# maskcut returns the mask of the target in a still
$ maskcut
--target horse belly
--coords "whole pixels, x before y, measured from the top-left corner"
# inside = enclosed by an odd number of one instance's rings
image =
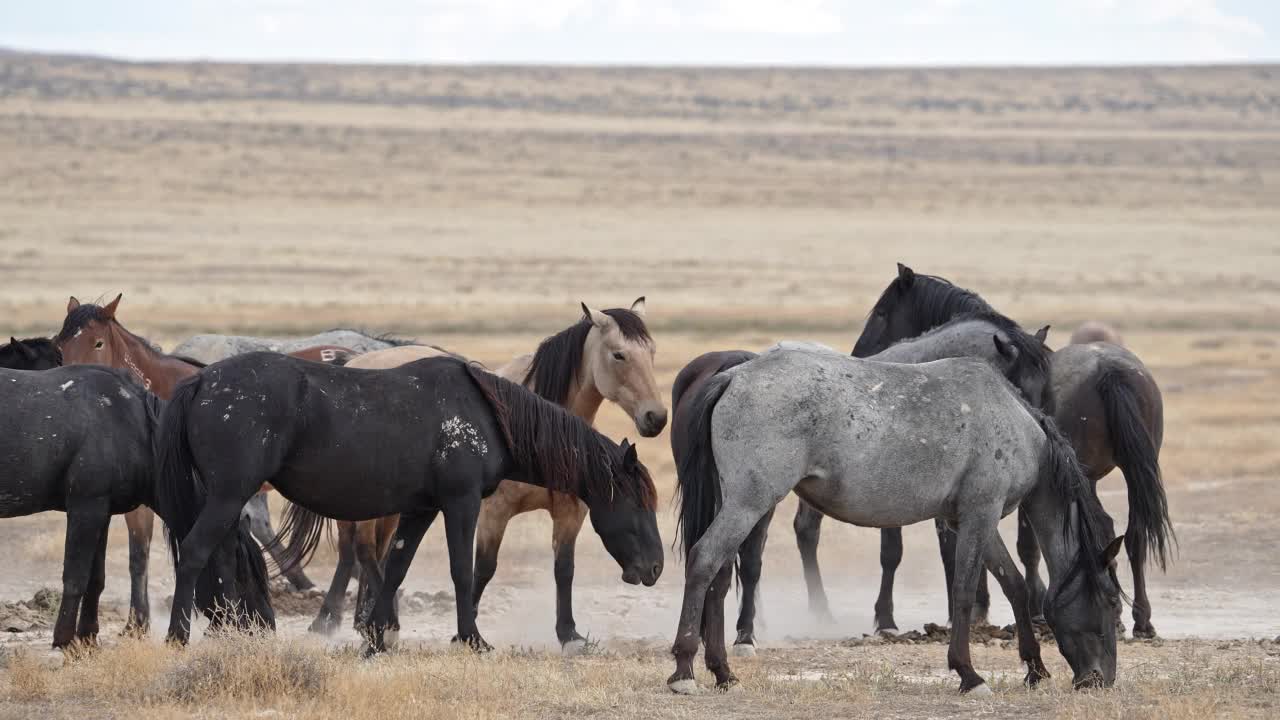
[[[796,493],[807,502],[827,515],[847,523],[865,527],[900,527],[950,514],[955,480],[947,474],[909,476],[869,469],[859,474],[838,474],[826,475],[820,472],[807,478],[796,486]]]

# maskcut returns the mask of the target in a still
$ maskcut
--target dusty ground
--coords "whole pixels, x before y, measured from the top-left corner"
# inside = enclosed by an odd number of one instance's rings
[[[125,293],[124,324],[168,346],[196,331],[302,332],[346,324],[415,336],[494,364],[533,348],[540,337],[575,320],[578,300],[615,307],[647,294],[663,387],[686,360],[710,348],[761,348],[780,338],[813,339],[846,349],[898,259],[975,289],[1028,327],[1053,323],[1052,345],[1086,317],[1117,325],[1163,386],[1167,406],[1163,467],[1181,552],[1168,574],[1151,579],[1155,624],[1167,641],[1122,645],[1118,690],[1082,696],[1065,691],[1066,664],[1048,648],[1054,687],[1028,695],[1010,684],[991,702],[955,698],[941,645],[846,647],[840,642],[868,631],[879,562],[876,532],[827,523],[820,553],[838,623],[827,627],[808,618],[791,527],[792,501],[779,510],[766,559],[761,657],[738,663],[744,693],[678,700],[663,689],[682,578],[675,560],[654,589],[627,587],[595,538],[580,542],[575,603],[580,628],[602,642],[597,656],[565,662],[554,656],[549,521],[540,515],[514,521],[479,622],[499,655],[479,660],[448,653],[450,586],[440,530],[433,527],[405,587],[433,596],[405,625],[411,651],[372,665],[355,660],[349,630],[323,646],[305,638],[306,616],[283,617],[283,641],[174,651],[110,639],[101,655],[62,669],[47,663],[48,631],[4,634],[0,717],[225,715],[460,716],[948,716],[972,710],[1005,717],[1274,715],[1280,674],[1275,645],[1247,641],[1280,635],[1271,597],[1280,586],[1276,433],[1280,425],[1280,314],[1280,104],[1274,67],[1127,70],[767,71],[124,65],[92,60],[0,55],[0,72],[0,330],[18,335],[56,332],[67,296]],[[0,522],[6,564],[0,601],[14,603],[59,583],[63,518],[44,515]],[[912,628],[945,616],[932,528],[909,528],[897,602],[899,624]],[[128,597],[123,527],[116,523],[106,600],[118,605]],[[673,483],[666,435],[639,445],[666,498]],[[159,634],[173,575],[156,542],[151,585]],[[977,648],[978,669],[1003,680],[1018,667],[1013,649]],[[278,668],[279,682],[246,686],[226,665]],[[1104,502],[1118,519],[1126,513],[1118,474],[1103,482]],[[620,412],[606,408],[599,423],[613,437],[637,435]],[[331,554],[307,571],[323,585],[329,578]]]

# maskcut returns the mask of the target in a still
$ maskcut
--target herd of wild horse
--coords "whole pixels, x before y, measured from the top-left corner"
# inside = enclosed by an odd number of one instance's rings
[[[120,324],[118,296],[105,306],[71,300],[58,335],[0,346],[0,518],[59,509],[67,514],[62,600],[52,636],[55,648],[96,641],[110,516],[127,514],[132,590],[126,633],[148,628],[147,566],[154,511],[166,524],[177,575],[168,637],[185,643],[196,608],[209,618],[209,629],[274,627],[264,549],[292,585],[313,587],[302,570],[330,518],[339,524],[339,564],[312,631],[330,633],[340,624],[349,580],[359,572],[355,625],[374,654],[394,644],[399,627],[396,594],[426,529],[442,514],[456,602],[457,642],[487,650],[475,621],[509,519],[542,508],[552,513],[557,636],[567,654],[583,648],[572,614],[573,547],[587,517],[628,584],[654,585],[664,568],[654,483],[630,442],[618,444],[592,428],[605,399],[625,409],[643,436],[657,436],[668,422],[653,372],[656,346],[646,326],[643,297],[626,309],[584,310],[581,319],[496,371],[434,346],[337,329],[302,341],[198,335],[166,354]],[[695,692],[693,659],[700,645],[719,689],[735,685],[725,641],[724,603],[735,569],[743,588],[734,652],[753,655],[756,599],[767,532],[776,504],[792,491],[801,499],[795,527],[813,612],[830,617],[815,554],[823,516],[881,530],[882,589],[874,607],[877,631],[894,632],[892,584],[902,556],[901,527],[933,518],[937,526],[952,625],[948,661],[964,692],[990,692],[969,661],[968,628],[988,613],[987,569],[1011,603],[1029,686],[1048,676],[1033,623],[1047,623],[1080,688],[1114,683],[1122,594],[1113,561],[1124,546],[1133,572],[1133,635],[1154,637],[1144,572],[1148,556],[1163,568],[1174,542],[1157,460],[1162,437],[1162,396],[1146,367],[1104,325],[1086,325],[1058,352],[1045,346],[1048,327],[1032,335],[970,291],[901,266],[874,306],[850,356],[812,343],[782,342],[759,354],[738,350],[706,353],[682,368],[672,388],[671,446],[677,465],[677,526],[686,569],[670,689]],[[1119,466],[1130,498],[1127,530],[1118,537],[1096,494],[1096,482]],[[996,528],[999,519],[1017,510],[1019,571]],[[274,490],[290,501],[278,534],[272,530],[264,493]]]

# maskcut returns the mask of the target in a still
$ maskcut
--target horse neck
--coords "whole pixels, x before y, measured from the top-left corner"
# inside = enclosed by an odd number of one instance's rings
[[[581,364],[574,370],[575,376],[570,385],[570,389],[565,406],[570,412],[592,425],[599,410],[605,399],[596,385],[592,368],[596,347],[600,340],[600,332],[593,327],[585,337]]]
[[[1080,549],[1080,537],[1075,520],[1080,509],[1074,501],[1064,507],[1062,499],[1052,487],[1052,480],[1046,476],[1041,479],[1022,503],[1046,562],[1051,586],[1060,583],[1073,564]]]
[[[186,362],[157,352],[140,339],[113,323],[112,328],[112,341],[123,368],[134,374],[146,389],[165,399],[171,395],[174,387],[180,380],[196,373],[198,369]]]

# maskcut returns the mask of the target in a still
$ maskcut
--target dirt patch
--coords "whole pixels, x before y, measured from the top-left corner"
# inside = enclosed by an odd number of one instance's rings
[[[35,592],[31,599],[13,602],[0,602],[0,631],[11,633],[23,633],[50,629],[56,620],[61,599],[61,593],[51,588],[41,588]],[[100,604],[99,615],[102,621],[125,619],[125,614],[121,608],[107,604]]]
[[[846,647],[860,647],[870,645],[883,645],[904,644],[908,645],[927,644],[946,644],[950,642],[950,628],[933,623],[926,623],[921,630],[911,630],[894,635],[883,634],[869,635],[843,640],[840,644]],[[1001,626],[986,624],[972,626],[970,633],[971,643],[986,645],[995,644],[1006,646],[1016,639],[1016,629],[1014,625]],[[1054,638],[1047,626],[1037,624],[1036,633],[1041,643],[1052,643]]]

